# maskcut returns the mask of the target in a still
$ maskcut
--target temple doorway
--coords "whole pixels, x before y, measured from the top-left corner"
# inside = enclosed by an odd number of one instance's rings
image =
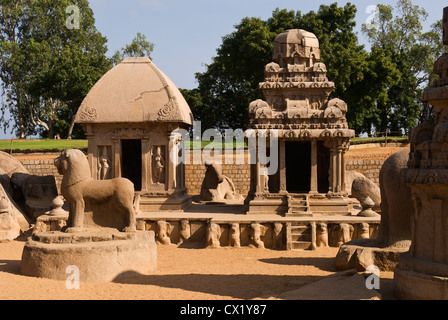
[[[141,139],[128,139],[126,140],[121,140],[121,176],[128,179],[133,182],[135,191],[141,191],[142,181],[142,158]]]
[[[286,141],[285,144],[286,178],[286,188],[289,193],[310,193],[311,173],[311,142],[295,142]]]

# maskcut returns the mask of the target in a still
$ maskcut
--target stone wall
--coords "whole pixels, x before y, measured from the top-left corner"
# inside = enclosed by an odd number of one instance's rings
[[[223,174],[229,177],[234,183],[237,193],[241,195],[246,196],[249,190],[250,180],[250,164],[222,164]],[[185,167],[185,173],[186,185],[188,189],[189,194],[195,195],[200,193],[201,186],[206,170],[205,165],[201,164],[187,164]]]
[[[223,174],[232,179],[239,194],[246,196],[249,190],[250,178],[250,165],[246,163],[244,164],[222,164]],[[379,185],[379,172],[385,160],[346,160],[346,170],[353,170],[361,173]],[[55,177],[58,190],[60,190],[60,184],[62,180],[62,176],[58,174],[57,170],[53,163],[53,160],[21,160],[26,169],[32,174],[41,176],[48,175],[54,175]],[[201,184],[204,177],[206,168],[203,164],[186,164],[185,167],[186,184],[189,194],[195,195],[200,193]]]
[[[34,160],[21,160],[24,167],[28,170],[30,174],[41,176],[54,175],[59,194],[60,192],[60,187],[62,180],[62,175],[59,174],[56,167],[54,165],[54,160],[49,160],[38,159]]]
[[[351,170],[359,172],[365,175],[369,179],[371,180],[379,186],[379,174],[382,166],[385,160],[346,160],[346,171],[351,171]]]

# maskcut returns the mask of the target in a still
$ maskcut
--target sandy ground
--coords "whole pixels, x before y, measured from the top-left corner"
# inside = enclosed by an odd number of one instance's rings
[[[151,275],[137,275],[121,282],[95,283],[81,283],[80,289],[67,289],[65,281],[28,277],[20,275],[20,263],[22,251],[25,241],[15,241],[0,244],[0,299],[22,299],[26,300],[43,299],[66,299],[70,300],[85,299],[91,300],[122,299],[183,300],[267,299],[274,298],[281,294],[322,279],[337,272],[334,261],[338,248],[320,248],[315,251],[280,251],[245,247],[241,248],[198,249],[180,248],[175,245],[168,246],[158,245],[158,271]],[[385,147],[381,148],[366,148],[349,150],[345,159],[385,159],[393,153],[402,150],[402,148]],[[384,299],[394,299],[391,293],[393,272],[381,272],[381,293]],[[23,159],[53,159],[55,155],[25,155],[16,158]]]
[[[338,248],[320,248],[315,251],[281,251],[245,247],[239,248],[197,249],[179,248],[175,245],[168,246],[158,245],[158,271],[151,275],[139,275],[123,280],[119,283],[114,282],[100,283],[81,283],[79,289],[67,289],[65,281],[37,278],[20,275],[20,261],[24,241],[14,241],[7,243],[0,243],[0,299],[19,299],[34,300],[38,299],[59,300],[69,300],[86,299],[91,300],[120,299],[183,300],[272,299],[284,292],[288,292],[332,274],[336,273],[334,259]],[[389,272],[383,272],[381,282],[383,299],[393,298],[390,293],[393,274]]]

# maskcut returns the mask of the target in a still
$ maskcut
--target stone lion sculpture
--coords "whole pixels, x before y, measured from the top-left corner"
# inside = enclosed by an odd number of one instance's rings
[[[83,227],[85,204],[85,200],[96,202],[112,201],[115,208],[127,214],[127,226],[122,230],[126,232],[136,230],[136,224],[135,213],[133,205],[134,193],[134,187],[132,182],[125,178],[118,178],[106,180],[94,180],[91,176],[89,164],[86,157],[80,150],[74,149],[67,149],[62,152],[61,155],[54,160],[54,164],[57,168],[59,173],[63,175],[61,186],[61,192],[64,197],[69,203],[69,215],[65,232],[69,233],[73,233],[81,231]]]

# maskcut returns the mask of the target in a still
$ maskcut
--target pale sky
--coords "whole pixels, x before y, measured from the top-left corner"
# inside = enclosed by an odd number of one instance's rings
[[[195,73],[205,71],[204,64],[209,64],[212,57],[216,55],[216,49],[220,46],[222,37],[235,31],[234,25],[238,24],[244,17],[258,17],[265,20],[272,16],[272,11],[276,8],[299,11],[306,13],[312,10],[317,11],[321,4],[329,5],[337,1],[287,0],[153,0],[89,0],[90,6],[93,10],[97,28],[108,40],[109,56],[132,40],[138,32],[146,35],[147,39],[156,45],[152,54],[153,62],[180,88],[192,89],[196,87]],[[355,0],[351,1],[338,1],[338,6],[343,6],[348,2],[355,4],[358,10],[357,15],[357,30],[360,43],[367,44],[360,30],[361,25],[367,21],[373,12],[369,11],[369,6],[374,6],[380,3],[395,6],[396,0],[375,1],[371,0]],[[429,14],[428,19],[424,24],[426,29],[437,20],[442,18],[442,8],[448,5],[447,0],[412,0],[413,4],[423,7]],[[0,139],[11,139],[11,133],[4,134],[0,127]]]
[[[344,6],[348,2],[355,4],[358,10],[357,15],[357,29],[361,44],[366,42],[359,28],[373,12],[367,12],[369,7],[381,3],[395,6],[396,0],[375,1],[371,0],[338,1],[286,0],[138,0],[129,0],[125,2],[117,0],[89,0],[95,16],[97,29],[108,39],[109,54],[129,43],[138,32],[145,34],[149,41],[154,43],[155,47],[152,55],[153,61],[179,88],[194,89],[197,85],[194,76],[196,72],[205,71],[204,64],[209,64],[221,42],[222,37],[235,31],[234,25],[238,24],[243,17],[258,17],[266,19],[272,16],[272,11],[276,8],[299,11],[306,13],[312,10],[317,11],[321,4],[329,5],[335,2],[340,6]],[[442,18],[442,8],[448,5],[447,0],[412,0],[413,4],[423,7],[430,14],[424,26],[429,26],[437,20]]]

